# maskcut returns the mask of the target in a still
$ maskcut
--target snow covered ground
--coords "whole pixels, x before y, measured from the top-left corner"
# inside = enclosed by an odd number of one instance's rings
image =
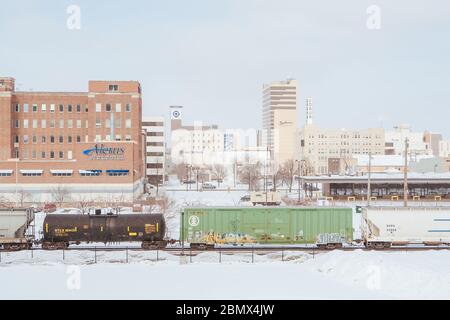
[[[94,263],[94,253],[89,251],[66,251],[63,261],[62,252],[51,252],[37,251],[32,258],[30,252],[3,253],[0,265],[0,299],[24,298],[29,299],[100,299],[281,299],[450,299],[450,273],[445,266],[450,265],[450,255],[445,251],[409,252],[374,252],[358,251],[350,252],[334,251],[313,256],[307,253],[285,252],[285,261],[281,263],[281,253],[254,256],[256,263],[252,263],[251,254],[223,255],[221,264],[217,253],[206,252],[193,257],[191,263],[188,257],[180,257],[160,251],[157,262],[156,252],[129,252],[129,260],[127,264],[125,252],[97,252],[97,263]]]
[[[280,252],[255,255],[253,264],[251,254],[246,253],[230,255],[223,253],[221,257],[215,252],[205,252],[192,257],[182,257],[165,252],[128,251],[128,263],[125,251],[97,251],[96,258],[93,251],[64,251],[51,252],[38,250],[10,253],[0,253],[0,299],[22,298],[27,299],[101,299],[307,299],[380,299],[384,298],[403,299],[450,299],[450,273],[446,267],[450,264],[450,251],[402,252],[354,251],[350,252],[336,251],[312,255],[301,252],[284,252],[282,261]],[[165,192],[175,202],[167,216],[170,237],[177,238],[179,233],[179,212],[182,207],[199,205],[230,206],[241,205],[238,200],[248,192],[240,191],[212,191],[198,192],[175,190]],[[41,228],[45,214],[39,213],[36,217],[38,232]]]

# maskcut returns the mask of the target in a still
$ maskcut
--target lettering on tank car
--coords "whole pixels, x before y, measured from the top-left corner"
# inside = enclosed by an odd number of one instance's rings
[[[73,233],[78,232],[78,231],[77,227],[73,227],[75,228],[68,229],[60,228],[54,229],[55,234],[60,234]]]
[[[150,234],[148,233],[153,233],[157,232],[157,223],[156,225],[154,224],[145,224],[145,233]]]

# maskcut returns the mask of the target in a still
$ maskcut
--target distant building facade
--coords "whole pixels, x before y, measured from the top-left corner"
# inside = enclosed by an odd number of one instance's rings
[[[429,145],[425,140],[424,133],[422,132],[412,132],[410,125],[400,125],[394,127],[394,130],[386,131],[385,138],[386,136],[386,147],[385,154],[390,155],[400,155],[404,154],[405,150],[405,140],[408,139],[409,148],[408,152],[412,157],[422,155],[429,155],[433,153]]]
[[[343,167],[346,161],[348,167],[352,167],[352,157],[358,155],[384,155],[385,151],[385,140],[384,129],[380,128],[358,130],[340,129],[325,129],[313,124],[311,125],[305,125],[304,128],[298,131],[297,148],[297,158],[305,161],[310,173],[320,175],[329,174],[330,170],[329,165],[333,166],[333,170],[336,170],[336,166]],[[336,159],[342,159],[344,164],[338,163]],[[330,163],[329,159],[335,159],[333,164]]]

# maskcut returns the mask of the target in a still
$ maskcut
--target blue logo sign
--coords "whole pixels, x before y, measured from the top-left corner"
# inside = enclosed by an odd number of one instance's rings
[[[124,156],[125,152],[125,148],[123,147],[109,147],[102,144],[97,144],[91,149],[87,149],[83,151],[83,155],[90,156],[94,159],[111,160],[115,160],[122,159]]]

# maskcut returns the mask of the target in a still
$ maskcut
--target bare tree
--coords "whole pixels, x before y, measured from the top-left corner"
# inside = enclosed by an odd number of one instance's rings
[[[60,185],[57,186],[51,189],[51,196],[54,202],[58,204],[60,208],[61,208],[66,201],[70,198],[70,192],[67,188]]]
[[[77,202],[77,206],[83,214],[85,214],[89,213],[89,208],[93,206],[93,201],[92,201],[85,197],[80,197]]]
[[[259,189],[259,184],[262,177],[261,172],[261,167],[262,167],[260,162],[259,162],[255,164],[248,164],[241,167],[238,173],[239,179],[242,183],[244,183],[248,185],[249,191],[255,191]]]
[[[291,159],[286,161],[281,168],[280,172],[282,181],[288,186],[289,191],[291,193],[294,180],[294,177],[297,173],[297,167],[295,161]]]
[[[214,164],[212,168],[212,174],[215,180],[217,180],[218,186],[219,187],[220,187],[220,183],[225,179],[227,175],[227,171],[224,165],[220,164]]]
[[[16,196],[16,203],[22,208],[23,208],[25,203],[30,200],[31,194],[26,191],[22,189],[21,189],[17,191]]]
[[[10,209],[14,208],[15,204],[15,201],[5,196],[0,196],[0,208],[6,208]]]
[[[187,171],[187,164],[185,163],[181,163],[176,165],[173,167],[173,173],[177,175],[178,180],[181,182],[185,180],[188,172]]]

